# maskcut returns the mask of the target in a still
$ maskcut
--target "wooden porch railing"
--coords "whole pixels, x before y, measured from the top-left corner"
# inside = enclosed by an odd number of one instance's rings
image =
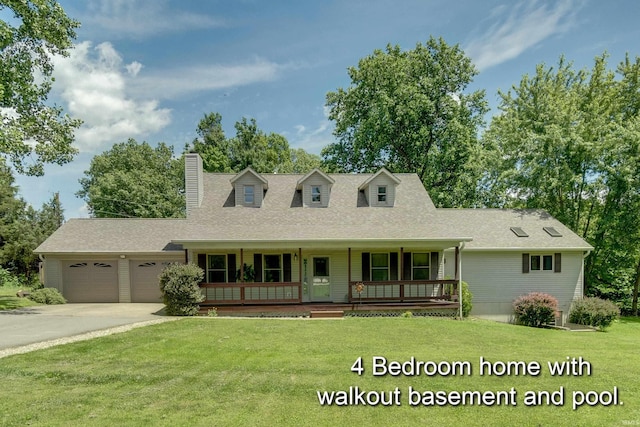
[[[349,291],[349,303],[363,302],[404,301],[419,301],[444,300],[457,301],[458,297],[458,280],[423,280],[421,281],[354,281],[350,282]],[[358,288],[363,290],[359,293]]]
[[[200,287],[205,299],[201,304],[213,304],[217,305],[232,304],[275,304],[298,303],[302,303],[302,287],[300,282],[247,282],[245,283],[201,283]]]

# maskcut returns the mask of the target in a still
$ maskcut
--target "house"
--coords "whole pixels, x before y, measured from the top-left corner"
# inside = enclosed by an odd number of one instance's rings
[[[70,219],[35,251],[43,258],[45,286],[58,288],[70,302],[160,302],[157,275],[170,262],[194,262],[205,270],[205,279],[201,286],[208,305],[300,304],[317,302],[341,304],[365,303],[427,304],[437,302],[459,307],[460,281],[465,280],[474,296],[472,314],[503,321],[511,320],[513,299],[531,291],[545,291],[557,297],[565,318],[573,301],[583,296],[583,260],[592,247],[547,213],[537,210],[437,209],[416,174],[394,174],[384,168],[373,174],[327,174],[317,169],[305,174],[260,174],[249,168],[237,174],[203,173],[201,157],[188,153],[185,162],[187,219]]]

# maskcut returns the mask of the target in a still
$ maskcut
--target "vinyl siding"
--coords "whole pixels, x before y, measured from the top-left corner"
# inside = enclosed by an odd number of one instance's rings
[[[552,271],[532,271],[528,273],[522,273],[522,252],[517,251],[491,252],[471,251],[467,252],[462,251],[462,279],[468,283],[470,291],[473,295],[473,304],[472,315],[503,321],[512,321],[512,303],[517,297],[533,292],[542,292],[550,294],[558,299],[559,309],[566,319],[573,301],[582,297],[582,268],[583,258],[581,252],[562,252],[562,270],[559,274]],[[454,252],[447,251],[446,275],[453,277],[454,259]],[[549,251],[544,253],[553,255],[554,251]],[[537,254],[533,251],[526,251],[532,254]]]
[[[63,293],[62,266],[60,259],[50,257],[46,257],[44,261],[44,286],[57,289],[61,293]]]
[[[370,207],[392,207],[395,203],[395,196],[396,184],[386,174],[382,173],[375,178],[369,183],[367,199]],[[387,202],[378,202],[378,186],[386,186]]]
[[[201,205],[203,197],[203,166],[201,157],[196,154],[187,154],[185,158],[185,190],[187,215],[191,209],[199,207]]]
[[[119,302],[124,303],[131,302],[131,290],[130,271],[129,267],[130,263],[128,259],[118,259],[118,284]]]
[[[319,207],[324,208],[328,207],[330,200],[330,183],[318,173],[314,173],[306,179],[302,184],[302,194],[303,206],[308,207]],[[320,186],[321,192],[321,199],[320,203],[312,202],[312,186]]]
[[[256,207],[260,207],[262,204],[264,195],[263,184],[256,176],[250,173],[247,173],[234,183],[235,195],[235,206]],[[254,188],[254,204],[245,204],[244,195],[244,185],[252,185]]]

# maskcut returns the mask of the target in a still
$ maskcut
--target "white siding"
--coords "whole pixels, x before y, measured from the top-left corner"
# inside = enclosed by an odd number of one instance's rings
[[[381,173],[369,183],[367,199],[370,207],[392,207],[395,203],[395,195],[396,185],[389,176],[384,173]],[[386,202],[378,202],[378,186],[386,186],[387,196]]]
[[[468,283],[470,291],[473,295],[473,304],[472,315],[503,321],[512,321],[513,308],[512,303],[517,297],[533,292],[542,292],[550,294],[557,298],[560,310],[566,318],[572,303],[575,299],[582,297],[582,252],[562,252],[562,270],[559,274],[552,271],[534,271],[527,273],[522,273],[522,252],[515,251],[503,252],[462,251],[462,279]],[[455,257],[453,252],[447,252],[446,275],[453,277],[454,261]],[[548,252],[553,256],[553,251]]]
[[[44,286],[57,289],[61,293],[63,293],[62,268],[61,260],[47,256],[45,259],[43,264],[44,268]]]

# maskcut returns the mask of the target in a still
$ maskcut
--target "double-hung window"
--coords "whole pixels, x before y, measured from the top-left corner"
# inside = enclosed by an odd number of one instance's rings
[[[253,205],[255,201],[255,187],[252,185],[244,185],[243,190],[244,188],[244,203],[247,205]]]
[[[383,204],[387,203],[387,187],[385,186],[378,186],[377,189],[377,199],[378,203]]]
[[[371,281],[385,281],[389,280],[389,253],[371,253]]]
[[[317,185],[312,185],[311,188],[311,199],[312,203],[321,203],[321,186]]]
[[[227,259],[226,255],[208,255],[207,264],[207,283],[227,283]]]
[[[282,259],[281,255],[264,255],[264,282],[282,282],[283,277],[282,272]]]
[[[430,253],[412,253],[412,280],[430,280]]]

